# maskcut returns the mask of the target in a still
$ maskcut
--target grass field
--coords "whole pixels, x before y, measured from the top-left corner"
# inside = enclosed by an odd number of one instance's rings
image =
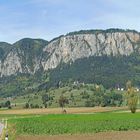
[[[17,118],[11,119],[8,121],[10,130],[16,130],[10,135],[15,136],[32,136],[36,135],[40,136],[61,135],[72,135],[89,134],[93,134],[98,132],[117,131],[119,131],[140,130],[140,113],[133,114],[127,113],[99,113],[95,114],[65,114],[67,115],[57,114],[43,115],[35,117],[34,116],[30,116],[26,118]]]

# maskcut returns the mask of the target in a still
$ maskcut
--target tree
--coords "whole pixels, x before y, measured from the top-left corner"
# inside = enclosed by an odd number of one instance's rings
[[[10,101],[6,101],[5,103],[5,107],[6,107],[10,108],[11,104],[11,102]]]
[[[132,88],[132,83],[129,79],[129,81],[127,81],[126,85],[126,89],[128,89]]]
[[[26,109],[28,109],[30,105],[28,104],[30,103],[26,103],[25,106]]]
[[[30,104],[30,108],[34,108],[34,105],[32,104]]]
[[[67,98],[62,95],[61,95],[59,99],[59,104],[61,108],[62,106],[62,110],[64,108],[65,104],[68,104],[69,102]]]
[[[39,108],[39,105],[37,104],[33,107],[35,108]]]
[[[47,103],[45,103],[44,106],[46,109],[48,107]]]
[[[137,92],[134,87],[133,87],[129,85],[128,90],[127,88],[126,98],[127,100],[127,104],[132,113],[135,113],[137,108],[138,98]]]
[[[47,107],[47,103],[50,99],[48,95],[49,94],[46,94],[42,95],[42,100],[45,107],[46,109]]]

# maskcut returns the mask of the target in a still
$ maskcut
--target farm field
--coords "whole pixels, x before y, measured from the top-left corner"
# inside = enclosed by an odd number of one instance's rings
[[[48,137],[44,136],[21,136],[17,137],[17,140],[119,140],[117,139],[122,140],[138,140],[140,137],[140,132],[138,131],[127,131],[123,132],[102,132],[90,135],[79,135],[69,136],[71,135],[67,136],[46,136]]]
[[[80,139],[81,135],[81,134],[87,136],[87,140],[91,140],[91,136],[100,137],[102,136],[102,134],[106,135],[106,133],[101,133],[100,135],[100,132],[106,132],[112,135],[112,131],[119,131],[118,134],[121,131],[127,131],[140,130],[140,113],[133,114],[127,113],[98,113],[94,114],[54,114],[37,116],[37,117],[32,116],[25,118],[19,118],[9,119],[8,121],[9,127],[9,131],[11,136],[11,140],[13,140],[16,138],[20,140],[27,139],[34,139],[34,137],[32,136],[37,136],[35,140],[43,139],[47,138],[48,140],[57,139],[54,137],[57,137],[63,140],[63,137],[66,137],[66,140],[68,140],[71,138],[75,140],[76,139]],[[135,133],[138,133],[136,136],[140,134],[138,132]],[[11,131],[11,130],[15,130],[16,131]],[[124,135],[122,132],[122,135]],[[14,138],[12,137],[15,136]]]

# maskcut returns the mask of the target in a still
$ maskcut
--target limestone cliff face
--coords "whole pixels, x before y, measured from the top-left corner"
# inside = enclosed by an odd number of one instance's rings
[[[114,56],[119,55],[129,55],[135,51],[139,51],[139,48],[140,34],[136,32],[101,32],[99,33],[92,33],[69,35],[63,36],[49,43],[43,51],[50,55],[49,56],[47,60],[42,60],[42,64],[44,68],[44,70],[52,69],[58,66],[61,62],[65,62],[66,63],[70,61],[74,61],[77,59],[92,56],[112,55]]]
[[[59,37],[48,43],[47,42],[43,40],[23,39],[12,45],[12,49],[7,49],[6,53],[3,53],[3,47],[0,46],[0,55],[1,53],[0,62],[0,76],[8,76],[13,74],[22,73],[29,73],[33,74],[37,71],[42,68],[46,71],[50,69],[56,68],[61,62],[73,62],[78,59],[81,58],[93,56],[111,55],[115,56],[120,55],[124,55],[128,56],[134,52],[140,52],[140,35],[138,32],[134,31],[128,31],[104,30],[100,30],[102,31],[83,32],[85,31],[81,32],[71,33],[67,35]]]
[[[1,70],[0,68],[1,72],[1,76],[8,76],[14,74],[16,74],[18,72],[22,73],[22,69],[20,57],[19,59],[17,52],[13,51],[10,51],[6,58],[4,60],[1,65]]]

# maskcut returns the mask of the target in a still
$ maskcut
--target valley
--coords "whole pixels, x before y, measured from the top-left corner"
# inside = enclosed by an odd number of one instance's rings
[[[73,0],[0,0],[0,140],[140,140],[140,26],[139,22],[140,18],[140,0]]]

